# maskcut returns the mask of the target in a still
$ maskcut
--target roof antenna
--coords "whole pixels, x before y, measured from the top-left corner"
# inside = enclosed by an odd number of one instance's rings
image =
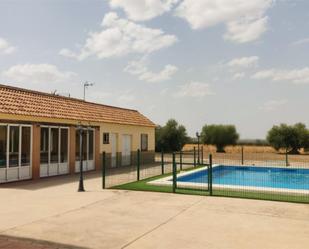
[[[88,86],[93,86],[94,84],[95,83],[91,83],[87,81],[85,82],[84,83],[84,97],[83,98],[85,102],[86,98],[85,100],[86,96],[85,98],[86,91],[86,88],[90,87]]]

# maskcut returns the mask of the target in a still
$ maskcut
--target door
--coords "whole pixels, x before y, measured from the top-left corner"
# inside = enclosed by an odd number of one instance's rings
[[[123,135],[122,148],[122,165],[125,166],[130,165],[131,163],[131,136],[129,135]]]
[[[0,182],[18,181],[16,180],[30,179],[32,172],[31,168],[32,162],[31,163],[32,141],[32,130],[31,126],[27,125],[9,124],[0,124]]]
[[[65,174],[69,173],[68,155],[69,143],[69,131],[67,127],[47,126],[41,126],[40,157],[40,177],[45,177]]]
[[[88,171],[93,170],[95,169],[94,160],[94,141],[94,129],[86,129],[83,131],[82,138],[82,153],[83,167],[83,171]],[[75,168],[75,172],[79,172],[80,170],[80,136],[79,131],[76,131],[76,157]]]
[[[111,149],[111,167],[116,167],[117,165],[117,135],[115,133],[111,133],[110,135]]]

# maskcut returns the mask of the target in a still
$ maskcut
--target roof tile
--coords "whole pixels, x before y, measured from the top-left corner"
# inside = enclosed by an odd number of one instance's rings
[[[7,114],[23,115],[27,116],[66,119],[78,121],[99,122],[103,122],[134,125],[155,127],[155,124],[147,118],[135,110],[116,107],[94,103],[88,102],[78,99],[60,96],[24,89],[4,85],[0,85],[0,113]]]

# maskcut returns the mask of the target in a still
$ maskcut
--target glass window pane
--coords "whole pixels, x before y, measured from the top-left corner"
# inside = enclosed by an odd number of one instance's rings
[[[7,156],[7,126],[0,126],[0,168],[6,168]]]
[[[22,131],[21,150],[21,166],[28,166],[30,165],[31,149],[31,128],[29,127],[22,127]]]
[[[48,164],[48,151],[49,145],[49,128],[44,127],[42,128],[41,129],[41,147],[40,160],[41,164]]]
[[[83,156],[83,160],[87,160],[87,131],[84,130],[83,132],[82,139],[82,146],[83,146],[82,150]]]
[[[76,143],[75,141],[76,147],[76,161],[79,161],[80,159],[80,134],[78,130],[76,130]]]
[[[148,134],[141,134],[141,150],[143,151],[147,151],[148,149]]]
[[[19,127],[17,126],[10,126],[9,129],[9,167],[15,167],[19,166]]]
[[[89,160],[93,160],[94,156],[94,132],[91,130],[88,131],[89,135]]]
[[[58,163],[59,161],[59,129],[57,128],[51,128],[51,134],[50,143],[51,141],[50,148],[50,163]]]
[[[62,163],[68,162],[68,129],[61,129],[61,147],[60,145],[61,150],[60,161]]]

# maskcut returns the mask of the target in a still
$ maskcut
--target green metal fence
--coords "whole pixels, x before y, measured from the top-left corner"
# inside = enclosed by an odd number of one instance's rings
[[[182,151],[171,153],[157,153],[156,159],[155,163],[143,164],[143,152],[137,151],[132,165],[116,168],[110,168],[106,167],[106,156],[103,152],[102,159],[102,188],[112,188],[136,190],[207,195],[258,199],[269,200],[309,203],[309,156],[296,156],[281,154],[253,153],[247,153],[243,150],[238,153],[222,153],[206,154],[202,149],[197,151],[195,147],[192,151]]]

